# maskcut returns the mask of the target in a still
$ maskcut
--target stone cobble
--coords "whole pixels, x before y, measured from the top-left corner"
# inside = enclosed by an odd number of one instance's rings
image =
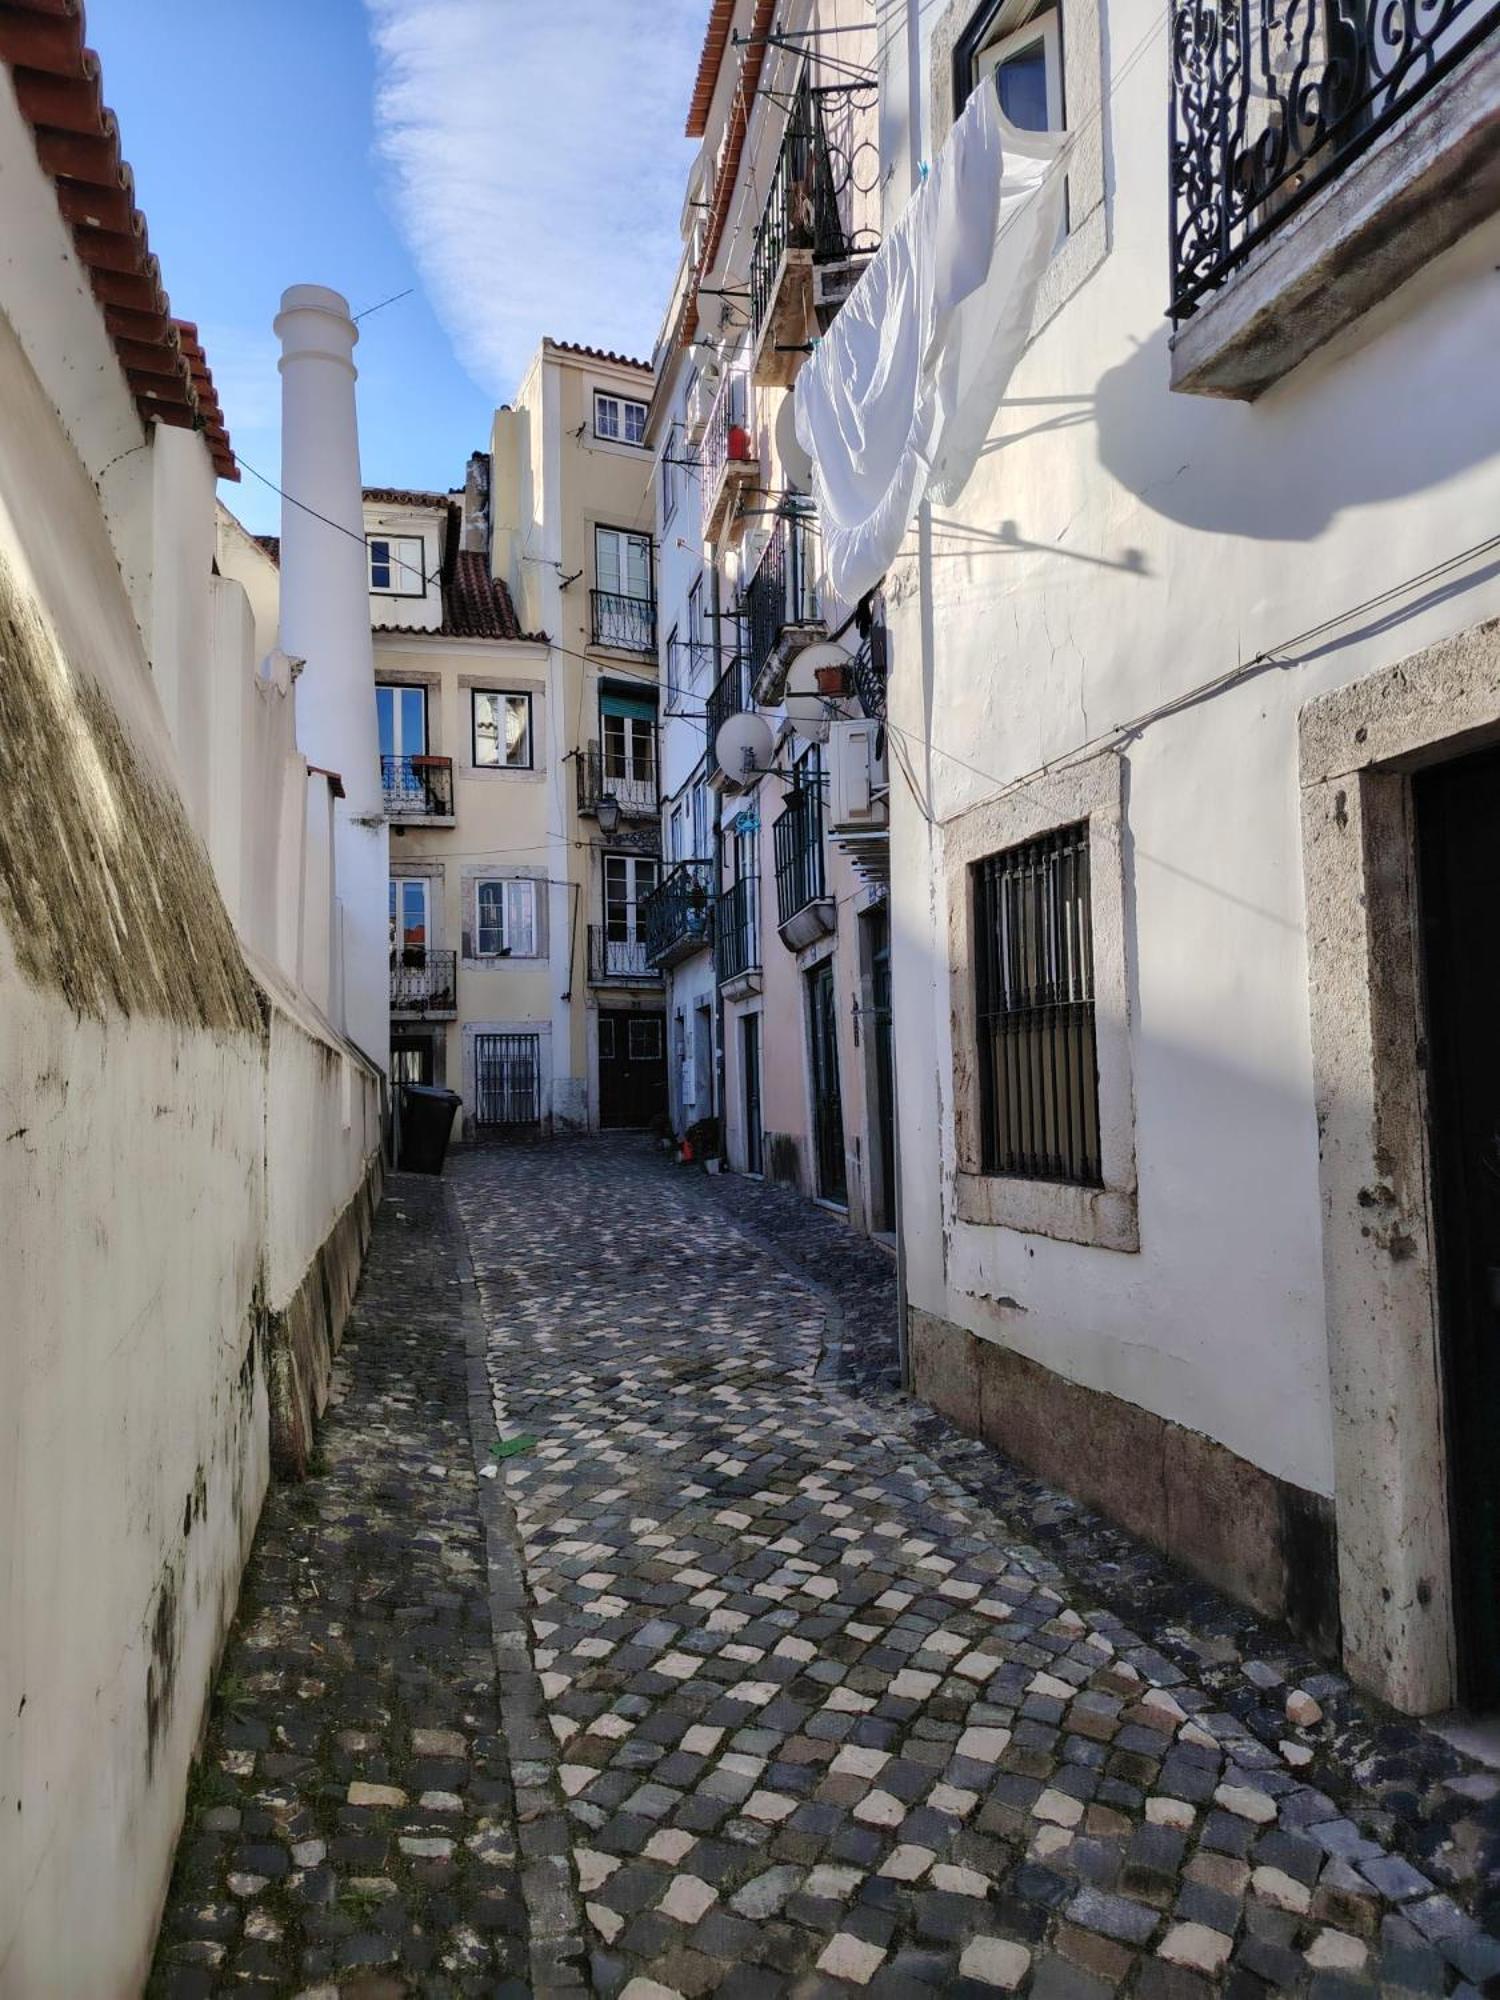
[[[840,1225],[788,1197],[671,1168],[633,1141],[467,1154],[453,1166],[487,1330],[500,1473],[521,1541],[528,1647],[552,1744],[528,1761],[524,1810],[536,1850],[568,1861],[591,1983],[604,1995],[1026,1993],[1075,2000],[1124,1990],[1176,2000],[1218,1991],[1343,1996],[1481,1991],[1500,1976],[1500,1945],[1474,1913],[1491,1889],[1496,1786],[1428,1732],[1380,1713],[1296,1648],[904,1399],[891,1374],[891,1280],[872,1245],[825,1255],[819,1234]]]
[[[313,1478],[269,1495],[223,1662],[163,1921],[150,1993],[174,2000],[224,1993],[374,2000],[412,1992],[440,1996],[528,1992],[526,1915],[511,1774],[500,1730],[485,1519],[471,1436],[462,1247],[443,1183],[399,1176],[390,1183],[321,1433]]]

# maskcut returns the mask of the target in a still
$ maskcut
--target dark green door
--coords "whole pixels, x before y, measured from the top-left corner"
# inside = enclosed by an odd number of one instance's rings
[[[1429,1111],[1435,1184],[1440,1326],[1445,1389],[1453,1577],[1464,1700],[1473,1708],[1500,1703],[1500,1030],[1500,753],[1487,753],[1435,768],[1414,779],[1429,1056]]]
[[[807,994],[816,1186],[819,1197],[841,1204],[847,1203],[847,1192],[841,1095],[838,1063],[836,994],[833,963],[827,959],[807,975]]]

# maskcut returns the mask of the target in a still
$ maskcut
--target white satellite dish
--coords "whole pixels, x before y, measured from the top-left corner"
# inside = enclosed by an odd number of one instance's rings
[[[799,737],[808,742],[821,743],[826,741],[841,697],[820,684],[819,675],[835,669],[842,680],[853,658],[844,647],[830,641],[815,644],[804,649],[794,658],[788,673],[783,706],[788,719]]]
[[[720,768],[730,782],[742,785],[771,768],[774,745],[772,731],[766,720],[752,711],[744,711],[731,715],[721,726],[715,740],[715,754]]]
[[[794,395],[789,393],[784,396],[775,421],[774,432],[777,453],[785,478],[790,485],[802,491],[811,491],[814,470],[812,459],[796,437]]]

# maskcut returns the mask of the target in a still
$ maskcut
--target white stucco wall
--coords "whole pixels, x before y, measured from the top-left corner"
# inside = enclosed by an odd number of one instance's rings
[[[1167,389],[1165,63],[1159,47],[1133,68],[1110,103],[1106,161],[1108,256],[1032,339],[980,465],[957,507],[934,515],[925,546],[915,530],[892,576],[892,720],[910,749],[923,798],[894,782],[893,896],[907,1271],[912,1304],[1214,1438],[1273,1474],[1326,1495],[1332,1467],[1298,799],[1297,716],[1306,701],[1496,612],[1500,582],[1458,577],[1283,654],[1280,643],[1478,540],[1500,500],[1494,286],[1500,226],[1482,228],[1252,406],[1170,395]],[[1277,664],[1124,740],[1128,983],[1141,1238],[1134,1256],[956,1220],[943,821],[1115,726],[1269,651]],[[908,92],[901,20],[883,40],[893,213],[931,136],[907,149],[905,112],[928,118],[931,78]],[[1117,70],[1159,19],[1141,0],[1111,0],[1103,41]]]

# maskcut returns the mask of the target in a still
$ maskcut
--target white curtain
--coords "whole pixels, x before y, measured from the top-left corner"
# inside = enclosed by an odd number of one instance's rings
[[[1065,136],[1019,131],[1004,120],[993,84],[988,79],[972,95],[941,154],[796,380],[796,435],[812,460],[827,578],[842,601],[854,605],[887,571],[923,497],[951,505],[972,474],[1029,328],[1038,281],[1058,240],[1063,215]]]

